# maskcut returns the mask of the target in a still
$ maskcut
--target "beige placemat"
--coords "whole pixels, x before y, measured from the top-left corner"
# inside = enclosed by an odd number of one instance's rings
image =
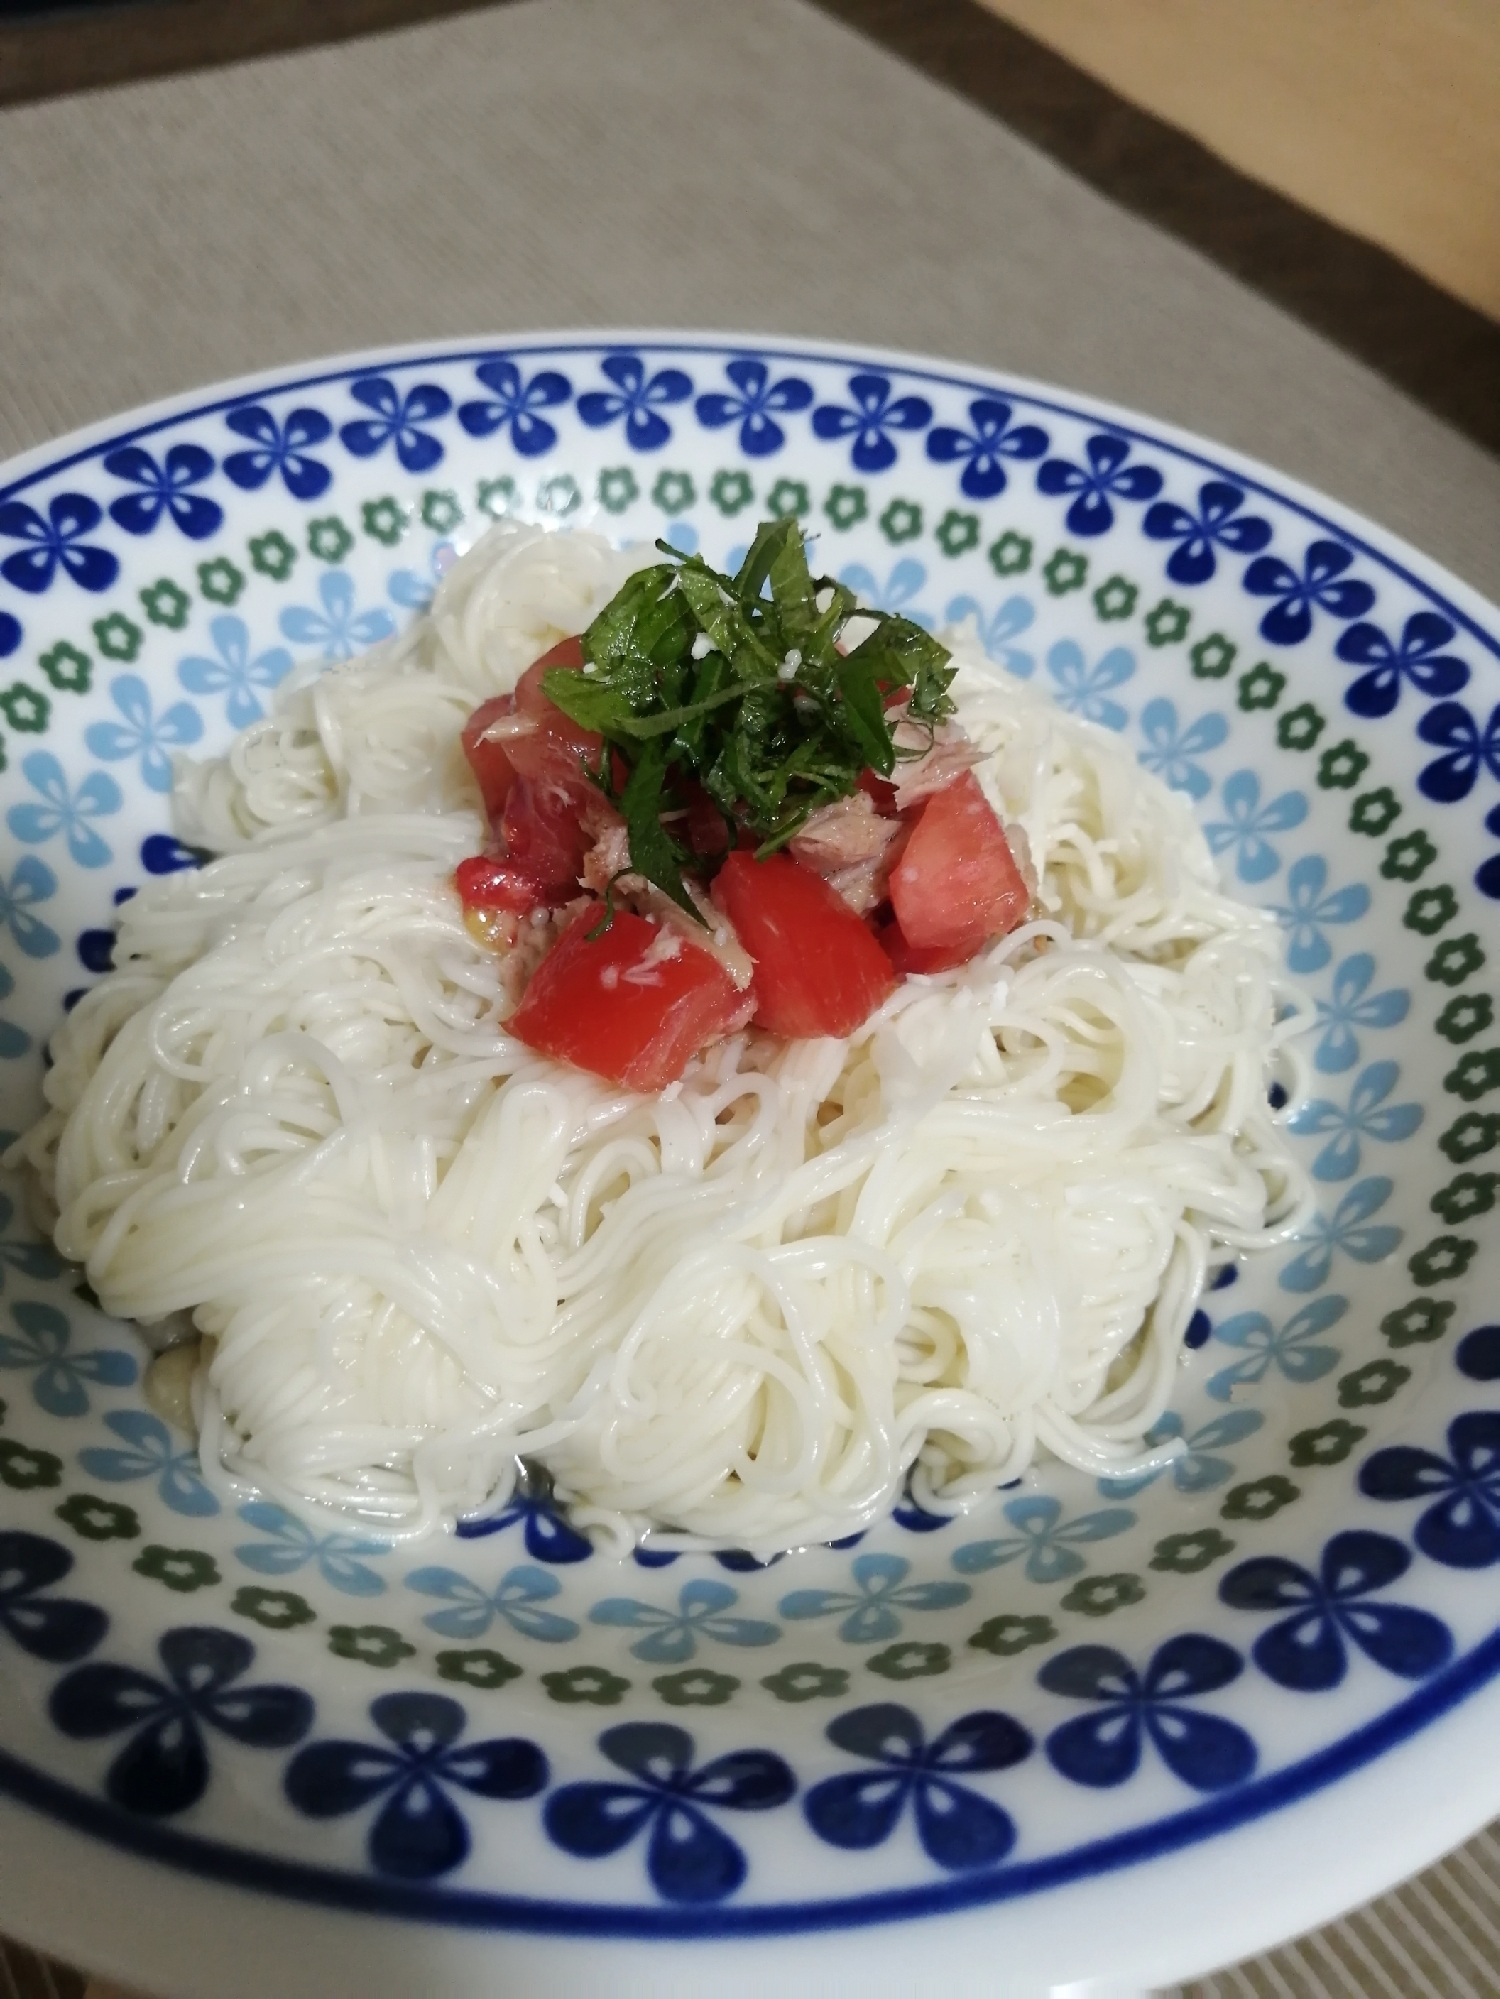
[[[1492,0],[1235,0],[1233,5],[1173,0],[985,0],[985,4],[1155,114],[1188,131],[1229,161],[1341,225],[1390,249],[1455,295],[1500,319],[1500,7]]]
[[[889,343],[1032,373],[1135,405],[1248,450],[1365,510],[1500,598],[1500,465],[1209,265],[1080,186],[995,124],[796,0],[526,0],[522,3],[332,49],[0,112],[0,452],[27,446],[141,400],[283,361],[389,341],[572,324],[692,324]],[[1500,1994],[1500,1848],[1488,1837],[1367,1914],[1196,1989],[1225,1994]]]

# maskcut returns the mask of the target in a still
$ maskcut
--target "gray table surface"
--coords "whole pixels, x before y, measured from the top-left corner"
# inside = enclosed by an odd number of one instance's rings
[[[1004,128],[797,0],[527,0],[432,25],[243,66],[13,108],[0,119],[0,455],[139,402],[277,363],[404,340],[588,324],[726,328],[882,343],[1024,372],[1109,397],[1232,443],[1354,505],[1500,599],[1500,463],[1204,260],[1074,181]],[[1500,1848],[1488,1834],[1418,1883],[1308,1941],[1197,1987],[1205,1993],[1497,1993],[1500,1981]]]

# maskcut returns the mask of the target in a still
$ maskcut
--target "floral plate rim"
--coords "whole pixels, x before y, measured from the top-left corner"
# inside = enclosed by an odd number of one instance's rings
[[[343,381],[362,368],[481,361],[495,354],[608,353],[623,347],[724,358],[749,351],[775,360],[869,364],[972,393],[1002,390],[1062,416],[1103,421],[1133,440],[1156,446],[1209,473],[1231,469],[1248,487],[1339,536],[1446,610],[1488,653],[1500,658],[1500,643],[1483,621],[1487,606],[1469,586],[1351,510],[1225,446],[1089,396],[963,364],[849,343],[781,340],[773,336],[592,331],[501,335],[490,341],[416,342],[260,371],[106,420],[11,460],[0,501],[93,455],[101,441],[125,445],[176,424],[229,409],[253,392],[283,394]],[[810,1929],[894,1920],[988,1904],[1167,1853],[1260,1817],[1365,1768],[1475,1694],[1500,1673],[1500,1632],[1496,1632],[1401,1702],[1348,1735],[1232,1794],[1062,1854],[1007,1866],[1002,1875],[811,1904],[761,1905],[696,1913],[689,1932],[696,1937],[792,1934]],[[119,1845],[198,1874],[270,1888],[324,1905],[369,1908],[455,1923],[590,1935],[664,1937],[684,1934],[674,1910],[532,1901],[482,1890],[397,1886],[267,1857],[137,1822],[0,1752],[0,1790]]]

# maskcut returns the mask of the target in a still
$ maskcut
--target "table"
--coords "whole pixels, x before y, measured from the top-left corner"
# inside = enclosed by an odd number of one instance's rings
[[[965,0],[759,0],[540,0],[452,12],[429,1],[407,11],[445,17],[380,35],[9,108],[0,114],[0,455],[146,399],[240,372],[344,348],[470,332],[591,323],[742,327],[886,343],[1050,377],[1225,439],[1351,502],[1500,598],[1500,462],[1481,441],[1500,396],[1500,331],[1367,247],[1259,191]],[[1500,1842],[1490,1833],[1398,1894],[1308,1940],[1191,1988],[1195,1994],[1500,1994]],[[16,1951],[0,1962],[0,1994],[77,1996],[82,1981]],[[99,82],[129,69],[130,15],[116,14],[110,44],[73,44],[71,78]],[[254,43],[255,8],[238,7],[240,48],[305,36],[298,9],[267,6],[281,27]],[[393,0],[330,7],[329,31],[401,17]],[[1358,325],[1324,280],[1386,287]],[[171,35],[137,34],[139,70],[173,67]],[[994,108],[1072,163],[1072,174],[991,114]],[[214,53],[199,0],[189,54]],[[1341,347],[1283,308],[1348,335]]]

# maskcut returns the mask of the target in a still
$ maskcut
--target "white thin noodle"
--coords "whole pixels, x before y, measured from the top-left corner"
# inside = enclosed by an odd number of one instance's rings
[[[1296,1019],[1279,984],[1272,923],[1223,895],[1187,807],[1104,733],[990,668],[967,631],[953,634],[963,723],[989,753],[978,777],[1004,818],[1024,828],[1041,885],[1041,914],[960,973],[908,981],[851,1040],[782,1043],[752,1031],[709,1049],[660,1097],[641,1097],[537,1057],[505,1034],[499,960],[466,931],[449,874],[481,841],[480,813],[456,743],[464,717],[560,635],[580,628],[635,564],[592,537],[503,524],[455,565],[414,633],[291,689],[222,759],[179,769],[179,828],[225,858],[151,883],[122,909],[117,964],[55,1032],[46,1116],[22,1144],[58,1208],[56,1239],[110,1311],[151,1323],[185,1313],[218,1343],[198,1393],[205,1471],[218,1488],[358,1511],[412,1537],[510,1492],[520,1456],[546,1465],[583,1526],[622,1547],[642,1535],[767,1552],[853,1532],[892,1506],[909,1474],[922,1505],[957,1511],[1048,1452],[1096,1474],[1153,1461],[1143,1436],[1167,1406],[1189,1318],[1209,1263],[1293,1232],[1304,1194],[1266,1104],[1268,1079]]]

